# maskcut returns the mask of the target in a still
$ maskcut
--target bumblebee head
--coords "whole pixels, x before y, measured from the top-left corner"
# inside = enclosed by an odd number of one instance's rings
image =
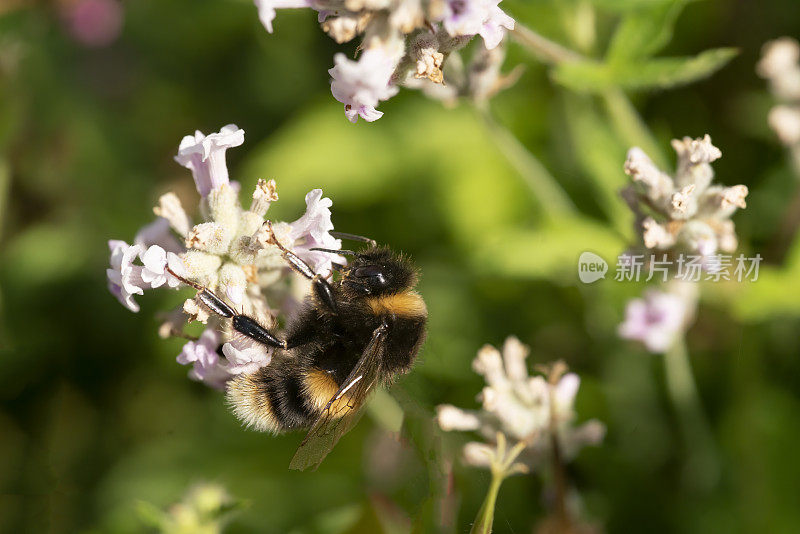
[[[346,291],[356,297],[377,296],[395,294],[413,288],[417,281],[415,272],[408,260],[384,247],[377,247],[355,254],[354,258],[343,271],[342,286]]]

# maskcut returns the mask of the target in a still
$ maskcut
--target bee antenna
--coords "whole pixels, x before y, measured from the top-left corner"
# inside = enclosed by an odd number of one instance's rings
[[[349,250],[338,250],[323,248],[316,247],[309,249],[313,251],[318,251],[325,252],[333,254],[339,254],[350,255],[354,256],[357,254],[353,251]]]
[[[330,235],[336,238],[347,240],[350,240],[368,243],[373,248],[377,247],[377,242],[370,238],[363,236],[352,234],[342,232],[330,231]]]

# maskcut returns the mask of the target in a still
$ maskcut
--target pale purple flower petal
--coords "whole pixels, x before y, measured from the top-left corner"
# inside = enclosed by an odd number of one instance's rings
[[[308,8],[312,6],[313,0],[255,0],[255,4],[258,10],[258,15],[261,22],[269,33],[273,32],[272,22],[276,15],[275,9],[290,8]]]
[[[441,21],[446,31],[452,36],[469,36],[479,34],[484,39],[484,43],[487,49],[492,49],[499,45],[505,34],[506,29],[513,30],[516,22],[498,7],[500,0],[446,0],[445,9]]]
[[[331,263],[345,264],[345,259],[341,256],[329,253],[310,250],[317,247],[337,250],[341,248],[341,240],[335,238],[328,233],[334,228],[331,218],[331,212],[332,200],[324,197],[321,189],[314,189],[307,194],[305,198],[307,208],[304,215],[290,224],[289,238],[293,241],[293,251],[311,266],[315,273],[326,275],[332,270]]]
[[[217,350],[220,340],[220,335],[213,329],[207,328],[197,341],[190,341],[185,344],[181,352],[176,359],[178,363],[185,365],[192,364],[193,367],[188,376],[194,380],[202,382],[216,389],[223,389],[226,382],[232,376],[228,369],[221,363]]]
[[[202,197],[206,197],[211,191],[229,182],[229,176],[225,158],[226,149],[242,145],[244,141],[244,131],[240,129],[234,124],[225,125],[219,132],[205,136],[201,131],[196,131],[194,135],[185,136],[180,143],[178,153],[174,159],[181,165],[191,170],[198,191]]]
[[[132,311],[139,312],[139,307],[133,299],[134,294],[143,294],[143,289],[146,284],[141,277],[142,267],[134,265],[133,261],[144,248],[138,245],[132,246],[123,241],[115,240],[108,241],[110,252],[110,268],[106,270],[109,290],[123,305]]]
[[[482,25],[478,33],[484,40],[485,47],[490,50],[498,46],[505,35],[505,30],[513,30],[515,26],[515,21],[498,7],[499,0],[489,9],[489,17]]]
[[[684,324],[687,311],[686,303],[680,296],[654,290],[649,290],[642,299],[633,299],[626,305],[625,320],[619,327],[618,331],[620,336],[626,339],[641,341],[650,352],[663,352],[667,350]]]
[[[138,312],[140,309],[139,305],[133,300],[133,295],[124,291],[122,287],[113,282],[109,278],[108,285],[109,291],[118,299],[120,303],[131,311]]]
[[[355,124],[359,116],[369,122],[376,120],[382,116],[383,112],[377,111],[376,107],[380,101],[388,100],[398,92],[398,88],[390,83],[392,75],[400,58],[388,53],[380,48],[373,48],[364,51],[358,61],[350,60],[344,54],[339,53],[334,56],[335,66],[328,71],[332,78],[331,89],[333,96],[340,102],[344,104],[346,117]]]
[[[222,350],[228,362],[227,368],[231,374],[251,373],[269,364],[272,357],[272,350],[264,345],[257,342],[248,337],[242,336],[236,336],[233,340],[223,345]]]
[[[146,247],[153,245],[157,245],[169,252],[179,253],[184,251],[184,248],[171,231],[170,223],[165,217],[157,217],[155,221],[141,228],[134,238],[134,244]]]

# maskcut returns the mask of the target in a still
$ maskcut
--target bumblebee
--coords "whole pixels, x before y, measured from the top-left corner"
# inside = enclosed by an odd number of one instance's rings
[[[316,249],[324,252],[352,255],[347,267],[335,266],[340,274],[332,282],[314,272],[302,259],[275,241],[283,257],[291,268],[311,281],[311,290],[297,314],[287,322],[283,338],[269,331],[251,317],[238,314],[218,296],[202,286],[181,278],[186,283],[198,290],[198,299],[216,314],[231,319],[234,331],[275,349],[271,364],[252,373],[237,376],[227,384],[226,397],[233,412],[243,423],[260,431],[279,433],[290,430],[310,428],[291,461],[290,468],[301,470],[319,465],[341,436],[353,427],[372,388],[377,385],[387,386],[398,376],[410,370],[424,341],[426,333],[427,309],[422,297],[416,292],[417,273],[407,258],[360,236],[339,233],[335,236],[369,242],[371,246],[363,251]]]

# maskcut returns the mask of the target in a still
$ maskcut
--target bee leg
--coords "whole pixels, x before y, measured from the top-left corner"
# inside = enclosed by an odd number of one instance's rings
[[[197,297],[202,303],[216,314],[224,318],[232,319],[232,327],[238,332],[265,345],[278,348],[286,348],[286,342],[277,338],[262,326],[254,319],[248,316],[237,313],[221,298],[207,288],[197,283],[178,275],[170,269],[166,268],[171,274],[186,284],[198,290]]]
[[[265,345],[277,348],[287,348],[287,342],[279,339],[262,326],[254,319],[245,315],[237,314],[232,317],[232,322],[234,330],[256,341]]]
[[[333,294],[333,290],[330,284],[322,275],[314,273],[310,266],[292,252],[282,248],[283,257],[296,272],[311,280],[314,293],[317,298],[329,309],[334,313],[339,312]]]
[[[334,297],[332,288],[322,275],[316,274],[308,264],[294,253],[286,248],[275,239],[274,243],[281,251],[282,256],[293,270],[299,274],[312,281],[312,284],[315,296],[327,307],[335,314],[338,310]],[[271,229],[271,222],[267,221],[267,223]]]

